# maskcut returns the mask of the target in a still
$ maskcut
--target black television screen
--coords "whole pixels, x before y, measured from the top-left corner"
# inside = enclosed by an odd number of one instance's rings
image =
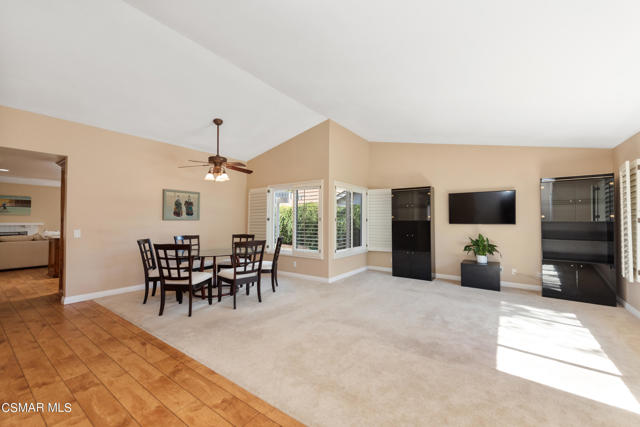
[[[449,193],[449,224],[516,224],[516,194],[515,190],[505,190],[503,191],[494,191],[463,193]]]

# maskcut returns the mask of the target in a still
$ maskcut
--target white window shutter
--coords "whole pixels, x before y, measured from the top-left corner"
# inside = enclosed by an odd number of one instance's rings
[[[639,175],[640,159],[636,159],[630,163],[629,177],[630,199],[630,227],[632,231],[632,243],[633,275],[636,282],[640,282],[640,179]]]
[[[631,210],[632,206],[631,201],[631,183],[630,162],[626,160],[619,170],[620,204],[620,223],[621,237],[620,241],[621,249],[621,275],[630,282],[633,282],[635,278],[634,271],[633,234],[631,221],[632,217]]]
[[[248,205],[248,234],[254,234],[256,240],[267,240],[267,191],[266,187],[265,188],[253,189],[249,191]]]
[[[391,206],[392,204],[391,189],[369,189],[367,198],[368,204],[367,210],[368,212],[368,251],[380,251],[391,252],[392,248],[392,210]]]

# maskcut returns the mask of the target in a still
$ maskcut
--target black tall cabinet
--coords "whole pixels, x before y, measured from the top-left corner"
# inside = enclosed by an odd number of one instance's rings
[[[614,174],[603,174],[577,177],[547,178],[541,180],[542,280],[542,296],[616,306],[615,241]]]
[[[431,280],[435,278],[434,268],[435,264],[434,251],[433,202],[433,187],[421,187],[417,188],[392,189],[392,274],[396,276],[426,280]]]

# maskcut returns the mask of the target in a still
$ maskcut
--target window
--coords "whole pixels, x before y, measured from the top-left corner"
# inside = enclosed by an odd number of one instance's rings
[[[267,245],[266,252],[273,252],[278,237],[282,237],[283,241],[281,250],[283,254],[306,257],[322,258],[322,181],[316,181],[311,183],[291,184],[274,186],[269,188],[253,189],[249,191],[249,211],[248,226],[249,232],[258,235],[266,235]]]
[[[352,254],[366,251],[365,239],[365,229],[364,224],[366,220],[364,209],[366,194],[366,189],[345,184],[340,184],[336,183],[335,192],[335,252],[337,256],[347,256]]]

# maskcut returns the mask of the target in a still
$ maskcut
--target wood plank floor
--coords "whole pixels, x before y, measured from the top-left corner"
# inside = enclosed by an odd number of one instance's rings
[[[292,426],[300,423],[205,366],[92,301],[63,306],[57,302],[57,279],[47,278],[45,268],[0,272],[0,403],[44,403],[46,411],[30,412],[0,412],[0,425],[156,425]],[[46,410],[48,403],[60,403],[60,412]],[[71,412],[64,412],[65,403],[71,404]]]

